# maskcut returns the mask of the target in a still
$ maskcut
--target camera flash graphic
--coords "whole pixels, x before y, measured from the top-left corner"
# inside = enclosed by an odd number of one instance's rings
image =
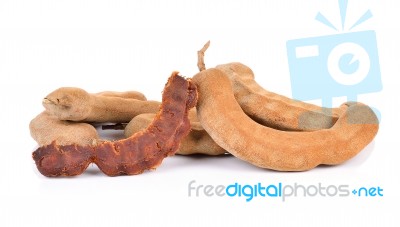
[[[345,23],[346,19],[347,11],[348,0],[339,0],[339,6],[341,21],[342,29],[340,30],[344,31]],[[369,19],[373,16],[371,11],[369,10],[367,10],[350,28],[349,31],[351,30],[355,27],[368,20]],[[316,17],[315,19],[325,25],[335,30],[336,31],[340,31],[320,12],[319,12]]]

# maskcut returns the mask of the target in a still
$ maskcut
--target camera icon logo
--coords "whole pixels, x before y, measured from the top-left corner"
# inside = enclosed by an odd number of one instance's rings
[[[376,42],[376,36],[374,31],[362,31],[342,34],[293,40],[287,41],[287,49],[293,98],[301,100],[306,100],[321,99],[329,104],[329,100],[334,97],[347,96],[350,101],[356,101],[357,94],[379,92],[382,88],[377,47]]]
[[[376,37],[375,31],[361,31],[359,32],[351,32],[318,37],[305,38],[292,40],[287,41],[287,52],[291,82],[292,94],[294,99],[306,101],[307,100],[322,99],[322,105],[325,107],[332,107],[332,97],[347,96],[347,101],[357,101],[357,95],[360,94],[378,92],[382,90],[382,85]],[[346,15],[347,5],[347,1],[339,0],[339,4],[342,21],[342,29],[344,29],[344,23]],[[319,12],[315,19],[336,30],[339,30],[334,26]],[[349,30],[372,17],[372,13],[368,10]]]

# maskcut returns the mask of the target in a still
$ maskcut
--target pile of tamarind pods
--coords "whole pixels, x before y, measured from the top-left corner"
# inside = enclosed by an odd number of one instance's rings
[[[95,163],[106,174],[111,176],[139,174],[148,169],[154,169],[160,164],[162,159],[175,153],[183,155],[197,154],[214,155],[231,154],[240,159],[262,168],[283,171],[302,171],[309,170],[321,164],[336,165],[345,162],[359,153],[373,140],[379,130],[379,121],[371,108],[364,104],[353,102],[344,103],[338,108],[329,109],[291,99],[268,91],[258,85],[251,69],[246,65],[234,62],[205,69],[203,57],[208,44],[198,52],[200,72],[190,79],[184,79],[175,73],[170,78],[164,90],[162,102],[148,101],[142,93],[134,91],[126,92],[105,92],[90,94],[80,88],[60,88],[47,95],[43,100],[44,111],[31,121],[30,126],[31,135],[41,147],[32,154],[40,173],[47,176],[71,176],[81,174],[89,163]],[[126,139],[114,142],[102,141],[92,123],[122,123]],[[146,146],[138,142],[133,149],[132,143],[142,141]],[[176,136],[167,136],[167,132]],[[186,127],[179,127],[190,122]]]

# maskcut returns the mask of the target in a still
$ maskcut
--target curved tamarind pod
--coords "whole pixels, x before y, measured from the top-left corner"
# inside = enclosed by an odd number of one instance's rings
[[[198,89],[199,95],[197,110],[199,121],[216,143],[236,157],[260,167],[282,171],[302,171],[311,169],[320,164],[336,165],[348,160],[357,154],[374,139],[379,127],[375,113],[367,106],[354,103],[348,103],[341,106],[343,113],[332,128],[309,132],[287,132],[274,129],[258,124],[245,114],[236,100],[232,88],[231,83],[225,73],[218,69],[212,68],[199,73],[192,78]]]
[[[197,97],[197,90],[191,81],[177,75],[178,73],[174,72],[167,82],[163,94],[162,104],[160,110],[151,124],[147,129],[137,133],[126,139],[113,142],[104,142],[94,146],[81,146],[75,145],[59,146],[54,142],[50,145],[41,147],[34,151],[32,155],[39,171],[46,176],[72,176],[81,174],[87,167],[91,163],[95,163],[101,171],[110,176],[139,174],[148,169],[154,169],[161,164],[162,160],[166,157],[174,154],[179,146],[181,139],[187,135],[190,129],[188,114],[189,109],[196,105]]]
[[[88,145],[94,145],[99,141],[99,137],[96,130],[92,125],[85,123],[72,122],[66,121],[62,121],[44,111],[37,116],[31,121],[29,125],[30,133],[33,139],[41,146],[48,145],[52,143],[53,141],[57,141],[58,145],[64,145],[75,144],[83,146]]]
[[[48,145],[55,141],[56,141],[58,145],[66,145],[75,144],[84,146],[85,145],[95,145],[96,143],[101,141],[95,127],[90,124],[86,123],[66,121],[60,120],[46,111],[44,111],[36,117],[31,121],[29,126],[31,135],[34,140],[41,146]],[[96,95],[108,96],[113,97],[128,98],[137,99],[145,101],[146,97],[141,93],[136,91],[120,92],[105,91],[95,94]]]
[[[340,109],[334,109],[322,108],[318,106],[299,101],[294,100],[286,97],[266,90],[259,85],[254,79],[254,74],[250,68],[243,64],[239,63],[230,63],[216,66],[216,68],[224,72],[230,79],[232,84],[235,97],[241,107],[245,113],[260,124],[277,129],[289,131],[312,131],[332,127],[341,113]]]
[[[189,118],[191,123],[191,130],[187,136],[183,139],[179,148],[176,153],[183,155],[198,154],[217,155],[221,155],[227,153],[227,152],[213,141],[213,140],[203,128],[200,123],[193,120]],[[150,113],[146,114],[142,114],[135,117],[126,125],[124,133],[126,137],[128,137],[146,128],[151,124],[152,120],[155,116],[155,114]]]
[[[145,101],[147,100],[146,96],[142,93],[137,91],[135,91],[117,92],[113,91],[105,91],[94,94],[94,95],[112,97],[116,97],[128,99],[135,99],[143,101]]]
[[[129,122],[133,117],[143,113],[158,113],[160,102],[154,101],[145,101],[134,99],[121,98],[113,96],[95,95],[87,93],[85,90],[78,88],[64,87],[56,90],[51,93],[44,98],[42,103],[45,108],[50,114],[55,116],[60,120],[80,121],[89,122],[109,122],[120,123]]]

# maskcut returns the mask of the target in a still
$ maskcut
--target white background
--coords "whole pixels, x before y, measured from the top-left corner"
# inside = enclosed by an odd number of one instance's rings
[[[359,100],[378,108],[382,114],[382,122],[378,136],[360,155],[342,165],[334,167],[320,167],[303,173],[283,173],[260,169],[230,156],[220,157],[190,157],[176,156],[166,159],[156,171],[133,176],[111,178],[104,175],[94,165],[79,177],[54,179],[41,176],[31,158],[31,153],[37,146],[29,134],[28,125],[30,120],[43,110],[40,99],[53,90],[62,86],[74,86],[83,88],[90,92],[136,90],[144,92],[149,99],[160,100],[162,90],[167,78],[173,70],[178,70],[188,78],[196,73],[196,52],[209,39],[212,43],[206,54],[207,67],[238,60],[251,67],[259,83],[269,90],[291,97],[290,81],[285,44],[287,40],[338,33],[315,21],[314,16],[320,11],[336,25],[341,24],[336,0],[232,1],[156,1],[50,0],[46,1],[20,0],[6,1],[0,0],[0,91],[1,103],[0,226],[153,226],[212,226],[266,226],[400,226],[398,212],[400,179],[399,174],[398,122],[399,48],[400,1],[349,0],[348,27],[369,8],[375,16],[354,30],[375,30],[377,35],[383,86],[382,92],[360,96]],[[198,184],[228,184],[236,182],[243,184],[265,183],[304,184],[348,184],[355,187],[380,187],[384,189],[384,197],[364,198],[353,197],[345,198],[290,198],[285,202],[271,198],[256,198],[247,204],[243,198],[213,197],[188,197],[188,182],[195,179]],[[335,105],[345,100],[337,99]]]

